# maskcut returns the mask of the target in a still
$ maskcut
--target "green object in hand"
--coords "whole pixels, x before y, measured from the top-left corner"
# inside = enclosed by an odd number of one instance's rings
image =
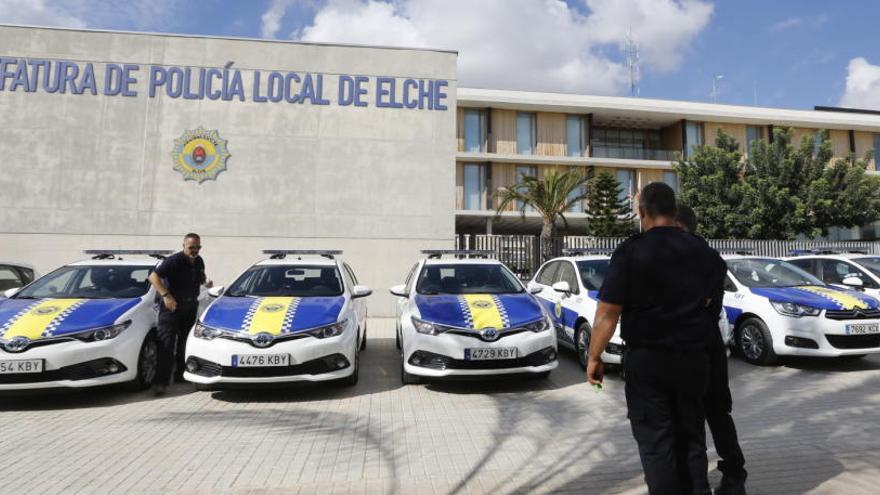
[[[602,385],[597,383],[598,384],[593,384],[593,388],[596,393],[599,393],[602,389]]]

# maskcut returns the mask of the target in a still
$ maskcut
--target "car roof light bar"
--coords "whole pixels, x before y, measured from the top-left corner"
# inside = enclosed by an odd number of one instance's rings
[[[262,253],[265,254],[270,255],[270,259],[285,259],[287,255],[295,255],[299,256],[306,255],[315,255],[324,257],[330,259],[334,259],[334,257],[342,254],[343,250],[317,250],[311,249],[309,250],[301,249],[299,250],[263,250]]]
[[[92,259],[114,259],[118,256],[127,255],[143,255],[153,257],[159,259],[163,259],[174,251],[170,250],[141,250],[119,249],[91,249],[84,251],[84,254],[92,255]]]
[[[754,248],[745,246],[734,246],[732,247],[726,247],[718,248],[717,251],[721,254],[753,255],[755,252]]]
[[[854,248],[824,247],[815,247],[813,248],[806,248],[792,249],[788,251],[789,255],[795,255],[812,254],[816,255],[823,254],[868,254],[867,251]]]
[[[440,249],[436,250],[422,250],[421,253],[426,255],[430,259],[436,259],[440,258],[444,255],[453,255],[467,257],[475,257],[488,258],[496,253],[492,250],[467,250],[445,249]]]
[[[565,248],[561,251],[563,255],[573,256],[582,255],[605,254],[613,253],[616,248]]]

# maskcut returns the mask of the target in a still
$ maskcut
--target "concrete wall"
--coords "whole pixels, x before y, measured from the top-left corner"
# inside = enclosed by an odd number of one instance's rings
[[[393,305],[387,287],[401,282],[421,248],[451,247],[454,233],[454,180],[456,54],[448,52],[28,28],[0,26],[0,57],[65,60],[94,63],[98,81],[102,81],[104,63],[139,64],[138,97],[58,94],[0,91],[0,190],[0,258],[31,262],[42,272],[80,257],[83,248],[178,248],[181,235],[192,230],[202,234],[207,267],[216,283],[227,283],[267,248],[341,248],[362,282],[376,290],[370,301],[371,315],[389,315]],[[395,77],[399,86],[405,78],[448,80],[446,111],[390,108],[253,102],[250,97],[254,70],[324,74],[324,96],[335,100],[338,74]],[[149,65],[222,68],[230,60],[244,75],[246,102],[174,99],[162,94],[150,99],[146,93]],[[185,181],[173,167],[171,155],[175,139],[197,126],[217,130],[227,142],[231,157],[216,181]],[[368,85],[367,100],[375,100],[375,83]]]

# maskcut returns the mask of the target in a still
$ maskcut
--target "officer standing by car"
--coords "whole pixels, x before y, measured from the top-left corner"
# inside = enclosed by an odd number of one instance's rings
[[[621,336],[628,346],[624,363],[626,377],[625,392],[631,428],[638,447],[647,485],[651,494],[709,494],[705,437],[704,398],[708,384],[709,360],[707,349],[710,337],[706,323],[708,307],[723,285],[723,274],[719,269],[719,255],[703,240],[674,226],[677,209],[673,190],[664,183],[650,183],[641,190],[638,210],[643,232],[622,242],[612,256],[607,274],[600,291],[588,361],[587,380],[595,386],[602,386],[604,368],[600,358],[620,318]]]
[[[199,234],[189,233],[184,237],[183,250],[163,259],[148,278],[160,297],[158,325],[159,357],[154,390],[157,395],[164,394],[170,381],[172,370],[176,364],[176,380],[182,380],[183,367],[186,338],[197,317],[199,291],[202,284],[210,288],[213,283],[206,278],[204,262],[199,254],[202,247]]]
[[[714,490],[714,495],[744,495],[747,473],[744,468],[745,460],[739,443],[735,426],[732,416],[732,397],[729,385],[727,350],[719,332],[715,331],[723,304],[723,290],[719,290],[708,309],[708,331],[717,337],[712,339],[709,346],[710,380],[705,402],[706,420],[713,438],[716,451],[719,456],[718,469],[722,474],[721,485]],[[696,234],[697,220],[694,211],[686,205],[678,205],[676,224],[687,232]],[[726,264],[722,259],[723,269],[726,274]]]

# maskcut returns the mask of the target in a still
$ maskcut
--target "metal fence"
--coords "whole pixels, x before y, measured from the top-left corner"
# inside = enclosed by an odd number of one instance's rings
[[[542,262],[556,256],[560,256],[564,248],[592,248],[613,250],[625,238],[603,238],[584,236],[569,236],[552,238],[550,252],[544,253],[539,236],[529,235],[485,235],[464,234],[456,236],[456,249],[478,249],[493,250],[497,259],[503,262],[522,279],[530,279]],[[745,249],[758,256],[785,257],[793,250],[822,248],[859,251],[871,254],[880,254],[880,242],[868,241],[799,241],[765,240],[709,239],[709,244],[717,250],[738,250]]]

